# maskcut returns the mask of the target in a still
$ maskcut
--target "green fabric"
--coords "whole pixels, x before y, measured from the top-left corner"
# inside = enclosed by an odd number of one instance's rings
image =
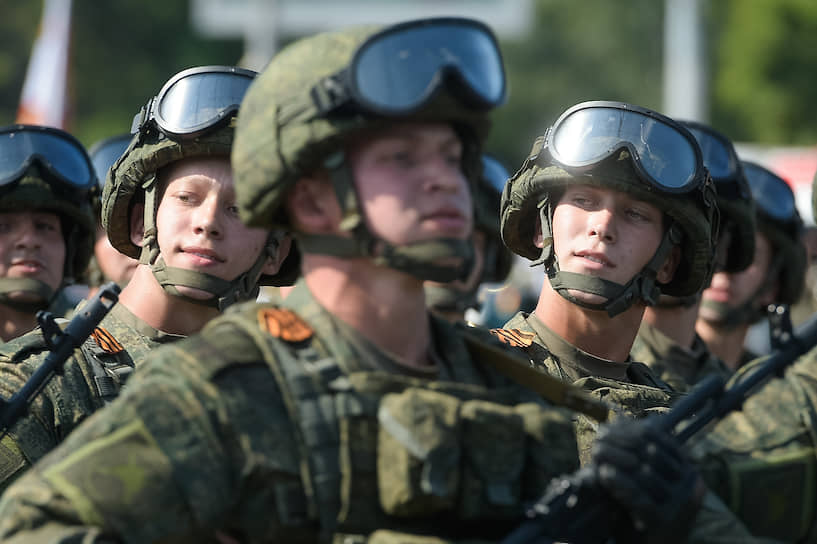
[[[661,379],[677,391],[685,392],[704,378],[711,374],[719,374],[726,380],[732,375],[732,371],[722,361],[709,351],[702,339],[696,334],[691,348],[684,348],[668,337],[655,327],[643,321],[631,350],[631,358],[643,362]]]
[[[520,312],[504,325],[505,329],[515,329],[535,334],[532,345],[526,349],[532,365],[539,369],[583,388],[599,399],[612,405],[614,413],[621,417],[631,417],[640,418],[666,412],[678,394],[660,380],[642,363],[618,363],[597,358],[573,346],[550,330],[535,316]],[[752,536],[743,524],[746,520],[738,520],[713,493],[707,493],[689,536],[688,542],[736,543],[765,541]],[[576,431],[582,462],[588,462],[598,426],[580,415],[575,420]]]
[[[0,448],[0,489],[4,488],[26,468],[60,443],[86,418],[102,406],[93,378],[91,363],[79,348],[65,364],[63,374],[54,376],[35,400],[28,414],[13,427],[9,439],[15,443],[15,448]],[[0,395],[7,400],[19,389],[42,363],[48,353],[39,328],[0,346]],[[159,332],[140,320],[121,305],[117,303],[99,325],[112,335],[126,350],[119,358],[133,365],[141,364],[149,352],[163,343],[176,340],[182,337]]]
[[[243,304],[209,323],[200,334],[156,351],[129,383],[122,396],[69,436],[64,445],[7,491],[0,505],[0,538],[5,542],[67,541],[96,533],[78,525],[93,524],[127,542],[196,542],[217,530],[241,536],[241,542],[316,542],[316,518],[368,532],[379,529],[450,538],[463,534],[495,541],[508,532],[507,507],[520,514],[522,505],[512,503],[519,490],[502,484],[506,477],[521,478],[529,468],[566,471],[578,465],[569,414],[546,406],[536,395],[472,360],[456,327],[431,317],[435,368],[428,373],[415,374],[322,309],[302,284],[284,301],[315,330],[311,340],[292,345],[262,332],[258,326],[259,305]],[[305,488],[318,489],[324,481],[305,478],[317,468],[299,453],[301,444],[326,434],[327,428],[305,428],[293,422],[291,400],[316,385],[278,380],[299,361],[292,354],[310,355],[304,371],[315,374],[335,363],[341,374],[329,382],[334,392],[317,399],[323,413],[370,413],[365,386],[403,382],[411,386],[383,396],[377,421],[345,417],[337,435],[328,437],[329,459],[338,459],[346,477],[334,493],[349,502],[350,491],[379,482],[388,496],[387,507],[410,515],[389,515],[380,510],[379,492],[352,494],[348,507],[330,517],[308,505],[320,505],[323,494],[307,495]],[[426,488],[406,484],[399,494],[388,493],[401,465],[434,489],[444,489],[434,470],[413,472],[414,463],[394,441],[411,444],[412,426],[430,413],[421,406],[462,402],[462,409],[447,412],[461,418],[456,443],[460,452],[458,497],[445,512],[428,515],[432,505],[411,499]],[[485,509],[474,500],[481,497],[505,507],[496,508],[498,519],[470,518]],[[535,435],[546,417],[563,426],[561,436]],[[525,495],[536,496],[547,482],[524,479]],[[521,432],[538,453],[520,455]],[[383,451],[373,456],[366,446],[379,435]],[[443,457],[428,457],[444,464],[451,449],[430,449]],[[443,444],[450,438],[437,433],[444,428],[437,422],[432,435]],[[403,417],[408,406],[418,406],[417,419]],[[360,514],[368,509],[377,515],[377,522]],[[380,456],[393,455],[394,465]],[[343,449],[332,454],[333,442]],[[378,421],[386,422],[378,435]]]

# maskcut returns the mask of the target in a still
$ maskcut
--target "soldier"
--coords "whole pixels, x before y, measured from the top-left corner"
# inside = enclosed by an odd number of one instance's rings
[[[687,297],[660,296],[657,305],[646,307],[643,321],[631,351],[632,358],[648,365],[654,373],[678,391],[685,391],[709,374],[716,373],[728,379],[732,372],[723,362],[710,351],[706,344],[694,330],[701,298],[700,291]],[[755,206],[739,160],[732,144],[727,138],[710,127],[699,123],[683,122],[684,126],[694,135],[702,151],[704,164],[710,173],[717,189],[717,202],[721,218],[715,269],[733,273],[746,269],[752,263],[755,243]]]
[[[756,164],[744,161],[742,167],[756,203],[757,224],[754,258],[750,266],[739,272],[718,271],[714,274],[711,284],[703,293],[701,306],[696,324],[696,330],[712,352],[734,370],[757,356],[744,348],[744,343],[749,326],[765,317],[773,316],[777,324],[788,317],[786,307],[797,300],[804,285],[806,266],[806,250],[801,238],[803,223],[796,208],[794,194],[786,182],[770,171]],[[790,327],[784,327],[783,334],[790,336]]]
[[[37,325],[36,311],[48,308],[62,290],[84,272],[91,255],[93,240],[93,204],[99,197],[93,168],[84,147],[71,135],[59,129],[28,125],[15,125],[0,128],[0,278],[0,338],[6,342],[32,329]]]
[[[482,174],[474,189],[474,229],[472,237],[475,253],[474,266],[466,280],[447,283],[428,282],[425,287],[426,297],[429,308],[435,313],[451,321],[463,320],[465,310],[480,306],[477,298],[479,287],[486,282],[496,283],[505,281],[511,269],[511,254],[502,243],[499,231],[498,212],[502,188],[509,176],[504,166],[492,155],[482,154]]]
[[[581,387],[611,405],[616,414],[640,418],[666,410],[678,394],[641,363],[630,360],[629,353],[647,304],[654,304],[662,292],[679,298],[697,293],[711,276],[719,221],[714,188],[695,138],[682,125],[652,110],[616,102],[589,102],[570,107],[536,143],[521,169],[507,183],[502,196],[501,221],[503,242],[515,253],[544,265],[547,276],[534,313],[521,312],[493,333],[507,343],[523,349],[535,368]],[[747,542],[753,537],[725,511],[724,505],[709,493],[690,537],[697,541],[720,540]],[[582,459],[589,459],[598,426],[584,418],[577,418],[577,436]]]
[[[101,285],[107,281],[114,281],[120,286],[126,285],[132,276],[137,264],[138,260],[119,251],[112,246],[102,223],[101,208],[97,210],[97,220],[96,239],[94,245],[94,256],[88,274],[88,283],[92,288]],[[126,150],[133,136],[128,133],[107,138],[92,145],[89,151],[101,189],[103,190],[109,169]]]
[[[0,505],[0,536],[8,543],[104,538],[133,542],[192,541],[217,529],[227,538],[245,542],[449,542],[463,539],[498,540],[520,520],[522,502],[539,496],[550,477],[578,466],[570,414],[541,400],[549,387],[573,389],[532,370],[481,334],[428,315],[422,282],[454,280],[467,271],[471,225],[470,180],[474,180],[489,112],[505,98],[504,71],[495,38],[486,26],[468,19],[444,18],[408,22],[380,30],[367,27],[323,34],[295,42],[278,54],[254,83],[241,106],[233,158],[241,217],[255,227],[283,226],[294,230],[302,256],[303,278],[279,307],[246,304],[211,322],[199,335],[154,352],[150,366],[137,374],[119,399],[76,431],[37,468],[7,490]],[[643,425],[627,441],[601,439],[598,460],[617,450],[591,472],[605,491],[621,497],[645,533],[679,541],[697,507],[695,474],[669,441],[653,440]],[[538,394],[507,379],[500,370],[515,364],[543,388]],[[612,470],[622,456],[648,466],[644,471]],[[605,530],[606,522],[581,530]]]
[[[264,229],[246,227],[238,218],[229,159],[234,130],[230,123],[255,73],[229,67],[208,67],[186,70],[174,76],[137,116],[136,132],[126,152],[114,164],[104,193],[103,222],[116,249],[140,261],[132,278],[122,292],[117,304],[90,337],[65,365],[65,371],[50,382],[34,404],[28,416],[16,424],[0,442],[0,481],[3,487],[64,439],[83,419],[118,395],[121,385],[150,350],[198,331],[204,324],[232,302],[255,298],[259,283],[271,282],[288,245]],[[2,346],[0,353],[0,394],[8,399],[21,387],[49,353],[38,329]]]

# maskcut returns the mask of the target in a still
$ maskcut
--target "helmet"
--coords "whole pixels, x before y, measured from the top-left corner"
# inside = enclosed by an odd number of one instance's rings
[[[223,307],[236,301],[255,298],[259,285],[279,285],[277,276],[259,276],[259,271],[277,240],[272,234],[267,248],[250,271],[230,282],[202,273],[166,267],[160,257],[155,222],[159,196],[155,177],[160,169],[172,163],[191,157],[220,157],[229,158],[234,135],[233,120],[244,92],[254,77],[256,72],[232,67],[208,66],[184,70],[171,78],[134,118],[133,136],[124,152],[110,167],[103,192],[102,221],[112,245],[121,252],[149,266],[164,289],[173,295],[181,296],[174,286],[186,285],[214,293],[215,297],[206,301],[188,300]],[[130,235],[130,214],[135,203],[144,203],[144,242],[141,248],[132,243]],[[186,108],[185,101],[193,105]]]
[[[462,137],[464,148],[463,171],[473,181],[479,171],[479,147],[488,130],[488,111],[504,100],[504,70],[493,33],[481,23],[467,19],[443,18],[408,22],[386,28],[367,26],[320,34],[296,42],[277,54],[248,91],[240,112],[233,155],[237,198],[242,219],[249,225],[258,227],[289,226],[281,205],[285,194],[299,178],[323,167],[328,171],[345,213],[344,225],[353,238],[323,237],[294,233],[302,250],[345,257],[367,256],[386,266],[402,269],[426,279],[449,281],[468,271],[464,265],[453,272],[432,262],[438,257],[464,253],[463,241],[441,240],[397,249],[374,238],[362,219],[351,173],[343,154],[345,140],[358,133],[392,124],[397,120],[424,120],[450,122]],[[459,54],[458,48],[468,48],[479,42],[482,55]],[[455,50],[444,57],[445,49]],[[398,69],[388,68],[402,62]],[[459,64],[473,62],[474,67]]]
[[[740,161],[730,140],[710,127],[701,123],[686,121],[681,122],[695,137],[702,151],[704,164],[714,181],[717,193],[717,202],[721,217],[721,230],[729,229],[732,234],[723,267],[725,272],[738,272],[747,268],[753,262],[756,224],[755,204]]]
[[[556,291],[572,301],[566,289],[578,289],[605,296],[609,302],[602,305],[584,305],[594,309],[605,309],[611,316],[625,310],[639,298],[654,305],[660,293],[680,297],[694,294],[708,284],[712,272],[714,251],[719,227],[719,217],[712,180],[702,163],[700,150],[691,134],[676,122],[651,110],[616,102],[586,102],[568,109],[546,133],[535,141],[531,152],[522,167],[506,184],[502,196],[500,220],[503,241],[514,253],[543,264]],[[656,206],[672,221],[652,262],[625,286],[604,287],[605,280],[583,276],[563,281],[552,246],[551,227],[552,211],[560,190],[568,185],[578,183],[605,187],[629,193]],[[681,246],[681,260],[670,283],[655,286],[655,274],[673,245]],[[550,242],[541,250],[534,245],[537,217],[541,223],[543,235]]]
[[[94,207],[98,199],[98,187],[91,162],[84,147],[69,133],[55,128],[29,125],[15,125],[0,128],[0,204],[0,211],[40,210],[52,212],[61,217],[66,249],[66,254],[63,272],[63,285],[72,283],[86,269],[92,253],[95,233]],[[42,296],[43,302],[21,309],[28,311],[44,308],[53,294],[51,288],[39,282],[4,278],[0,286],[0,297],[4,304],[15,305],[4,298],[5,293],[16,291],[33,291]]]
[[[769,240],[773,249],[771,273],[778,276],[779,288],[776,304],[793,304],[799,297],[804,285],[807,264],[806,249],[802,240],[803,222],[796,207],[795,197],[788,183],[768,169],[749,161],[743,161],[742,165],[745,172],[756,203],[757,227]]]

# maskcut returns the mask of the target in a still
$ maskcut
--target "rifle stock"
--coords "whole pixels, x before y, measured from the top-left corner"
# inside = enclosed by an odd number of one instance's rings
[[[34,398],[39,394],[54,374],[61,372],[63,365],[76,349],[88,338],[118,300],[120,289],[113,281],[101,286],[96,295],[89,300],[68,323],[63,331],[56,322],[52,314],[46,311],[40,311],[36,314],[46,343],[50,351],[43,362],[20,389],[9,399],[0,399],[0,439],[4,438],[8,431],[27,411]]]

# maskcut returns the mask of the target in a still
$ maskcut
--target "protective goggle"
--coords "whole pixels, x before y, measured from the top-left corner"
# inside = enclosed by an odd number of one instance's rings
[[[90,148],[89,153],[100,187],[104,186],[108,171],[117,159],[120,158],[127,148],[132,138],[130,134],[124,134],[102,140],[96,143]]]
[[[97,188],[96,177],[92,163],[85,149],[79,141],[68,133],[55,128],[30,125],[13,125],[0,128],[0,188],[11,186],[20,180],[33,163],[37,163],[44,170],[45,178],[56,192],[70,201],[79,204],[88,201],[89,194]]]
[[[755,200],[758,210],[776,220],[787,222],[796,221],[797,215],[795,197],[789,185],[781,178],[770,171],[754,163],[743,161],[742,166],[752,194]]]
[[[696,122],[684,121],[683,125],[693,134],[701,150],[704,165],[717,185],[718,196],[730,199],[741,199],[747,201],[751,199],[751,194],[742,171],[738,157],[733,145],[727,138],[710,127]]]
[[[247,90],[257,74],[253,71],[235,67],[219,66],[205,66],[185,70],[175,75],[163,86],[158,95],[150,99],[134,118],[131,130],[132,135],[145,130],[153,124],[166,135],[174,139],[194,138],[224,124],[234,117]]]
[[[484,153],[481,155],[482,171],[482,179],[484,180],[499,193],[502,193],[504,186],[510,175],[509,173],[499,160],[488,154]]]
[[[343,106],[353,104],[371,113],[393,116],[409,114],[416,111],[433,98],[442,87],[456,93],[459,99],[475,110],[488,110],[501,104],[505,100],[506,88],[504,66],[496,38],[489,27],[475,20],[460,18],[436,18],[408,22],[392,26],[368,38],[357,50],[347,68],[324,79],[311,90],[312,98],[322,115]]]
[[[707,178],[700,149],[691,133],[677,122],[654,111],[619,102],[596,101],[583,103],[572,107],[562,114],[546,134],[545,147],[554,163],[569,170],[580,172],[590,170],[600,162],[625,148],[629,151],[636,169],[642,177],[663,191],[673,193],[685,193],[701,187]]]

